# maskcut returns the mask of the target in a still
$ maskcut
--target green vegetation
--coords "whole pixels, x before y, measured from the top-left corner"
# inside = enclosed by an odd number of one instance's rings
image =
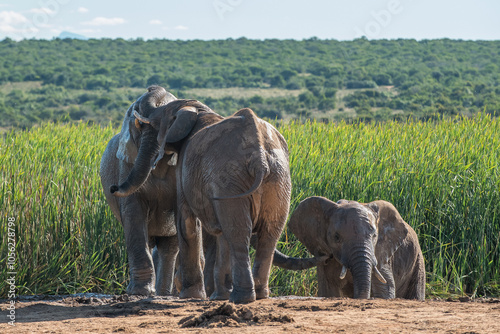
[[[98,174],[100,159],[107,143],[115,130],[111,128],[88,127],[84,124],[69,126],[48,124],[41,127],[35,127],[28,131],[18,131],[5,134],[1,140],[0,156],[1,174],[0,206],[2,210],[1,225],[1,258],[4,265],[7,254],[7,217],[15,217],[17,268],[16,282],[20,294],[58,294],[91,291],[122,291],[126,275],[126,255],[121,226],[115,219],[104,198]],[[0,296],[5,299],[7,288],[5,282],[7,271],[2,269]]]
[[[327,124],[313,122],[284,124],[278,127],[289,143],[293,189],[291,211],[307,196],[320,195],[336,200],[343,198],[366,202],[382,198],[394,203],[403,217],[417,232],[425,256],[429,296],[444,293],[468,293],[476,295],[500,295],[500,174],[500,120],[483,113],[471,118],[458,117],[426,122],[414,121],[377,123]],[[108,207],[100,188],[98,165],[106,144],[116,130],[110,127],[102,128],[96,125],[46,125],[29,130],[11,131],[3,136],[0,143],[1,188],[0,203],[2,210],[0,255],[4,264],[7,253],[7,217],[16,217],[18,290],[20,294],[32,293],[123,292],[126,286],[127,274],[125,247],[121,228]],[[273,268],[270,284],[274,295],[281,294],[313,295],[316,291],[315,270],[291,272]],[[286,229],[278,247],[289,255],[306,256],[307,252]],[[0,296],[7,295],[6,270],[0,272]]]
[[[235,40],[193,41],[104,39],[83,41],[69,39],[13,41],[7,38],[0,42],[0,127],[28,127],[43,120],[88,120],[104,124],[120,124],[124,110],[149,84],[159,84],[174,92],[179,97],[198,98],[222,114],[231,114],[242,107],[253,107],[260,115],[272,118],[297,119],[312,118],[334,120],[375,120],[436,119],[457,114],[470,115],[485,111],[491,114],[500,111],[500,41],[422,40],[365,40],[343,41],[310,39],[301,41],[287,40],[250,40],[242,38]],[[223,97],[201,89],[240,88]]]

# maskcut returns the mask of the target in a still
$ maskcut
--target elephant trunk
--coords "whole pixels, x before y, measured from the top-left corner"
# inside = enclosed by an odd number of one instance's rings
[[[282,253],[275,248],[273,259],[273,265],[284,269],[297,271],[311,268],[326,264],[327,261],[333,257],[328,255],[323,256],[319,256],[311,258],[303,258],[291,257]],[[258,242],[257,235],[253,234],[250,240],[250,243],[256,250]]]
[[[158,153],[159,147],[156,137],[156,134],[151,130],[150,133],[142,137],[139,151],[134,166],[126,180],[120,186],[114,185],[110,186],[110,191],[114,196],[121,197],[125,197],[130,195],[139,189],[145,182],[152,168],[151,162]]]
[[[302,258],[290,257],[282,253],[275,249],[273,260],[273,265],[289,270],[302,270],[312,268],[321,265],[325,264],[327,260],[331,258],[331,257],[327,255],[310,258]]]
[[[353,298],[360,299],[369,299],[371,291],[371,282],[372,264],[365,262],[357,264],[351,268],[351,272],[353,276],[354,294]]]
[[[120,185],[111,185],[110,190],[111,194],[118,197],[125,197],[130,195],[140,188],[144,183],[151,172],[153,159],[155,158],[159,151],[159,145],[157,139],[157,132],[150,125],[149,128],[144,130],[144,134],[142,135],[138,154],[133,167],[125,182]],[[156,108],[159,104],[163,103],[167,93],[162,87],[156,86],[150,88],[149,92],[140,100],[140,108],[143,114],[149,114],[152,109]]]
[[[353,279],[354,293],[353,297],[359,299],[369,299],[371,292],[371,281],[372,271],[375,263],[376,266],[376,261],[374,261],[374,257],[370,255],[370,252],[365,249],[353,253],[354,256],[350,262],[351,265],[350,268]]]

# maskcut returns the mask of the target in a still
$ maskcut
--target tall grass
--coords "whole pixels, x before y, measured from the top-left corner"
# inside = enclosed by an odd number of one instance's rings
[[[313,195],[325,196],[335,201],[343,198],[365,202],[382,199],[393,203],[404,218],[417,232],[426,262],[427,277],[429,294],[450,293],[499,294],[500,272],[500,121],[483,115],[479,115],[472,119],[460,118],[425,123],[410,121],[403,123],[361,124],[349,125],[344,123],[329,125],[309,122],[303,125],[286,125],[280,128],[289,144],[293,187],[291,213],[301,200]],[[275,268],[273,273],[281,279],[275,280],[275,291],[282,293],[291,293],[298,288],[307,293],[314,293],[316,286],[307,284],[314,275],[314,270],[304,273],[287,273]],[[302,247],[288,231],[282,237],[284,252],[302,254]],[[290,282],[290,288],[278,285],[282,282]]]
[[[500,154],[500,121],[483,115],[470,119],[458,118],[426,123],[418,122],[370,124],[327,124],[311,122],[282,125],[279,129],[288,141],[293,185],[291,213],[299,202],[309,196],[320,195],[335,200],[343,198],[366,202],[382,199],[392,202],[419,236],[426,263],[429,294],[447,293],[500,294],[500,181],[499,176]],[[125,291],[127,278],[126,255],[121,226],[114,218],[106,203],[100,187],[98,172],[99,161],[106,144],[116,130],[85,125],[69,126],[49,124],[39,128],[9,133],[0,141],[1,191],[1,265],[5,267],[7,244],[6,226],[8,217],[16,217],[17,255],[17,283],[20,293],[71,293],[89,291],[116,293]],[[292,272],[273,267],[270,283],[273,294],[314,295],[317,289],[314,269],[300,272]],[[281,250],[292,256],[308,256],[306,250],[286,229],[278,245]],[[0,270],[0,298],[7,294],[6,270]]]
[[[7,238],[6,228],[8,216],[16,219],[17,263],[16,283],[20,294],[71,293],[89,291],[108,291],[121,290],[126,279],[126,253],[123,246],[122,228],[110,211],[101,191],[98,171],[100,158],[108,141],[116,130],[109,128],[89,127],[83,124],[75,125],[57,125],[49,124],[26,131],[9,132],[2,140],[0,150],[1,182],[0,197],[2,243],[0,247],[2,264],[0,279],[0,296],[6,296],[5,269]]]

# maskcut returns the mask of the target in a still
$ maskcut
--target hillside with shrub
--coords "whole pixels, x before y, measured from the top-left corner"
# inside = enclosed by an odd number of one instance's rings
[[[45,120],[89,120],[94,122],[120,124],[125,109],[151,84],[159,84],[174,92],[178,97],[197,98],[223,114],[230,114],[242,107],[251,107],[261,116],[273,119],[296,119],[313,118],[325,120],[381,120],[414,118],[422,120],[462,114],[468,116],[480,111],[495,115],[500,109],[500,41],[422,40],[368,40],[363,38],[352,41],[320,40],[315,38],[300,41],[292,40],[252,40],[241,38],[237,39],[205,41],[100,39],[87,41],[68,39],[14,41],[7,38],[0,42],[0,127],[27,127]]]

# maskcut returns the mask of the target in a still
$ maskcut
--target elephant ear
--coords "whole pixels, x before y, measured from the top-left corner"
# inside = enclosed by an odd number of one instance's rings
[[[303,200],[294,211],[291,217],[288,225],[291,231],[312,254],[317,256],[330,254],[330,248],[327,241],[327,235],[330,217],[338,207],[338,205],[326,198],[314,196]]]
[[[196,107],[190,106],[185,106],[176,113],[174,122],[169,126],[165,120],[162,119],[159,132],[158,137],[159,142],[162,146],[166,144],[172,144],[178,142],[187,137],[193,128],[196,123],[198,116],[198,111]]]
[[[135,104],[134,102],[128,110],[124,118],[120,134],[120,138],[118,148],[116,153],[116,157],[120,160],[124,161],[128,163],[133,164],[136,158],[138,153],[138,149],[136,144],[130,131],[134,131],[135,130],[130,128],[130,123],[136,121],[132,113],[134,109]]]
[[[384,201],[377,201],[366,204],[366,205],[378,215],[378,238],[375,250],[376,257],[380,265],[387,263],[397,250],[403,243],[406,238],[408,233],[408,229],[406,224],[397,210],[391,203]]]

